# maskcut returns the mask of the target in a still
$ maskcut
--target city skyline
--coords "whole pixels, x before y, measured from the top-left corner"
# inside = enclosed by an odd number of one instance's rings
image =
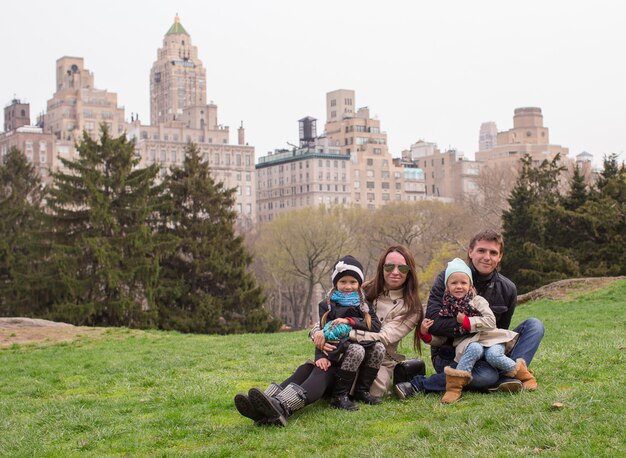
[[[514,108],[530,106],[540,107],[551,130],[551,142],[570,148],[570,158],[585,150],[593,154],[597,166],[605,153],[623,153],[626,137],[621,109],[626,103],[625,68],[620,51],[624,48],[626,33],[620,28],[617,2],[596,2],[593,7],[576,2],[524,3],[524,9],[503,8],[499,2],[464,3],[448,1],[447,6],[402,4],[380,6],[374,2],[317,2],[309,7],[277,0],[258,4],[241,0],[218,5],[198,6],[190,2],[90,2],[89,12],[79,2],[61,1],[50,4],[36,0],[28,8],[12,3],[1,7],[11,20],[0,34],[9,45],[0,82],[5,106],[15,97],[31,104],[32,122],[54,92],[54,62],[63,55],[82,57],[95,78],[95,86],[116,93],[129,121],[132,113],[138,113],[143,123],[150,122],[149,75],[162,39],[178,13],[207,69],[207,100],[218,104],[221,122],[231,127],[230,143],[236,143],[233,133],[243,120],[247,141],[256,148],[256,158],[297,141],[297,119],[310,115],[325,123],[325,93],[338,89],[355,89],[357,107],[368,106],[389,137],[389,152],[395,157],[419,139],[437,143],[442,150],[452,146],[472,158],[477,150],[481,122],[495,121],[500,132],[511,128]],[[112,31],[108,35],[94,25],[94,20]]]

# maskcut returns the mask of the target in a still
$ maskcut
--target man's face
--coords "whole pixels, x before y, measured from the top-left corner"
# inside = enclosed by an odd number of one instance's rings
[[[489,275],[494,271],[500,262],[502,257],[500,246],[497,242],[493,241],[480,240],[475,243],[474,248],[469,250],[468,255],[477,271],[482,275]]]

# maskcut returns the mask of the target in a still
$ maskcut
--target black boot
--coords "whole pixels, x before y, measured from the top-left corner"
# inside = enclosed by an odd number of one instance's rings
[[[351,402],[348,396],[353,383],[356,376],[356,372],[352,372],[341,369],[338,369],[336,373],[335,380],[330,402],[329,404],[333,407],[350,411],[354,411],[360,409],[357,405]]]
[[[357,379],[353,398],[358,401],[372,405],[376,405],[381,404],[382,401],[369,393],[372,384],[376,378],[378,373],[378,368],[364,367],[359,368],[359,374]]]
[[[254,407],[249,397],[243,393],[239,393],[235,396],[234,401],[235,405],[239,413],[243,416],[249,418],[258,424],[266,423],[266,419],[264,415]],[[272,382],[264,393],[269,396],[273,396],[282,391],[282,387],[276,383]]]
[[[307,395],[306,391],[301,387],[295,383],[291,383],[272,398],[255,387],[249,391],[249,397],[251,402],[255,409],[263,414],[266,423],[282,426],[287,426],[287,419],[293,412],[302,408],[306,405]]]
[[[394,389],[397,396],[400,400],[403,400],[414,395],[418,392],[413,385],[409,382],[403,382],[394,385]]]

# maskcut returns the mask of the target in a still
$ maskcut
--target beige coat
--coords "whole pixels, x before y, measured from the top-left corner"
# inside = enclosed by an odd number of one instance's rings
[[[416,315],[405,316],[404,309],[403,290],[392,290],[387,294],[379,297],[375,300],[373,305],[382,325],[379,333],[357,330],[352,330],[350,334],[350,340],[358,342],[369,341],[380,341],[385,345],[386,353],[377,377],[369,391],[373,396],[380,397],[390,391],[394,367],[399,362],[403,361],[406,357],[397,353],[398,343],[418,325]]]
[[[453,344],[455,348],[455,361],[458,362],[469,344],[473,342],[478,342],[484,347],[489,347],[501,343],[505,343],[505,352],[509,354],[517,340],[518,334],[509,330],[496,328],[496,322],[495,317],[487,302],[482,296],[476,295],[471,303],[477,310],[481,312],[482,316],[468,316],[471,327],[470,332],[475,334],[464,335],[455,338]],[[433,336],[433,340],[429,344],[433,346],[440,346],[447,340],[443,337],[437,336]]]

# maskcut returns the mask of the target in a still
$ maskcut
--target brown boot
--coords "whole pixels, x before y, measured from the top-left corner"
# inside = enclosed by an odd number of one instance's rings
[[[521,381],[523,389],[531,391],[538,389],[538,384],[536,379],[530,372],[527,367],[525,362],[522,358],[518,358],[515,365],[514,369],[506,374],[504,375],[515,378]]]
[[[443,404],[450,404],[457,401],[461,398],[462,388],[472,380],[471,372],[454,369],[448,365],[444,370],[446,377],[446,391],[441,401]]]

